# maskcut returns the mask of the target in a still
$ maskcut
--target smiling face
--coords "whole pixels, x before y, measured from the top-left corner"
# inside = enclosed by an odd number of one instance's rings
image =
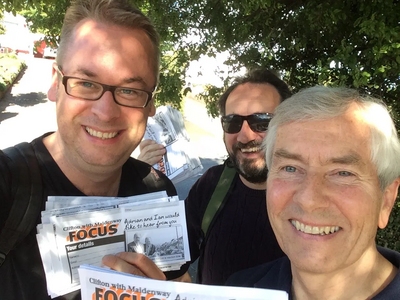
[[[261,149],[261,142],[268,132],[255,132],[251,130],[247,122],[248,121],[244,121],[240,132],[234,134],[224,133],[224,139],[225,145],[231,159],[236,166],[242,178],[252,183],[256,183],[265,182],[267,173],[264,153]],[[269,84],[260,84],[246,83],[240,85],[234,89],[228,97],[225,105],[226,115],[235,114],[245,116],[257,113],[273,113],[275,109],[280,103],[280,97],[276,88]]]
[[[49,91],[49,99],[57,102],[57,114],[58,130],[56,134],[56,139],[59,150],[76,169],[103,167],[120,168],[143,138],[148,116],[153,115],[155,110],[152,100],[146,108],[133,108],[120,106],[114,102],[112,93],[108,91],[98,101],[92,101],[75,98],[67,95],[63,83],[58,80],[57,73],[53,70],[53,83]],[[84,20],[77,25],[71,38],[69,47],[65,54],[61,68],[65,76],[72,76],[90,80],[105,84],[140,89],[151,92],[154,88],[156,80],[154,72],[154,50],[150,39],[143,31],[112,25],[107,25],[90,20]]]
[[[326,273],[338,270],[358,263],[368,251],[376,251],[375,238],[377,227],[385,228],[397,191],[398,183],[395,182],[382,192],[379,185],[376,169],[371,161],[370,135],[369,128],[360,116],[358,107],[353,104],[344,115],[323,121],[308,121],[287,123],[278,128],[276,141],[273,151],[273,158],[267,181],[267,208],[269,217],[276,236],[281,247],[288,256],[296,269],[314,273]]]

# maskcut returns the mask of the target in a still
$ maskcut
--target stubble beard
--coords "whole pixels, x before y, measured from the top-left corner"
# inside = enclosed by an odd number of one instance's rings
[[[257,147],[261,147],[261,142],[252,141],[245,144],[239,142],[234,144],[232,147],[232,152],[227,149],[231,165],[233,166],[242,177],[251,183],[257,184],[265,182],[267,178],[268,172],[266,164],[264,158],[261,167],[258,162],[260,160],[243,158],[240,160],[237,154],[240,149],[243,149]]]

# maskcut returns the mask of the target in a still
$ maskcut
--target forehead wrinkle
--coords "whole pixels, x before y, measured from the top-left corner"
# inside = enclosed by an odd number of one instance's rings
[[[288,159],[304,162],[306,161],[301,155],[289,152],[288,150],[282,148],[275,150],[274,155],[273,153],[274,158],[281,159]]]
[[[74,72],[73,73],[73,74],[77,73],[80,74],[90,77],[96,77],[96,74],[93,72],[85,68],[79,68]]]
[[[363,165],[362,160],[359,154],[353,151],[349,154],[348,154],[331,158],[321,162],[321,165],[337,164],[348,165]],[[275,151],[273,155],[275,159],[288,159],[298,161],[304,163],[306,163],[308,160],[303,157],[299,154],[293,153],[285,149],[281,148]]]
[[[352,151],[352,153],[345,155],[337,157],[332,158],[328,160],[328,163],[338,164],[349,165],[361,165],[362,160],[359,154]]]

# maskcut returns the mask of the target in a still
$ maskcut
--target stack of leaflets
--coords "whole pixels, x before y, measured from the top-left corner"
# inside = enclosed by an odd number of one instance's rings
[[[200,173],[203,168],[199,158],[191,145],[189,136],[185,128],[184,121],[182,115],[178,110],[174,109],[170,106],[162,106],[157,108],[156,115],[148,119],[148,121],[144,138],[147,139],[151,139],[165,146],[166,152],[160,163],[154,165],[153,167],[163,172],[175,184]]]
[[[81,292],[82,300],[128,299],[141,300],[239,300],[288,300],[288,294],[284,291],[264,289],[204,285],[178,282],[154,280],[133,275],[114,271],[88,265],[83,265],[79,268],[79,272],[81,283]]]
[[[102,266],[101,260],[106,255],[127,251],[145,254],[163,271],[178,270],[185,262],[190,261],[190,256],[184,206],[184,201],[179,201],[178,196],[170,197],[164,191],[129,197],[49,197],[46,206],[46,210],[42,212],[42,223],[37,226],[37,238],[46,276],[48,294],[53,298],[66,294],[80,288],[80,283],[78,273],[79,266],[83,264]]]

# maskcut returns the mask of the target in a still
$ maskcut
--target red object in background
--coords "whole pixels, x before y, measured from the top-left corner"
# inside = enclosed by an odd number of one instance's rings
[[[0,53],[13,53],[13,50],[11,48],[7,47],[1,47],[0,49]]]
[[[19,55],[17,54],[22,53],[29,54],[29,50],[16,50],[16,54]]]
[[[46,47],[46,43],[43,39],[43,41],[35,41],[34,44],[34,57],[43,58],[44,50]]]

